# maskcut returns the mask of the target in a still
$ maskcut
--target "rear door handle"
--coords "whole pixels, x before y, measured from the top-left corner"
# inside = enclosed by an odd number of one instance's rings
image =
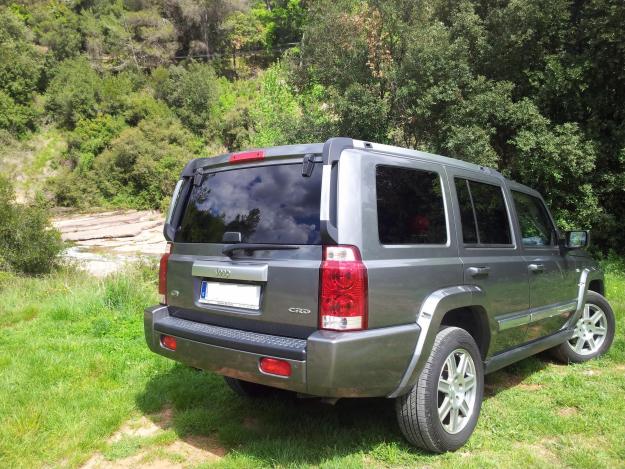
[[[544,265],[542,264],[529,264],[528,267],[529,270],[533,272],[540,273],[544,271]]]
[[[473,277],[484,276],[488,276],[490,271],[490,267],[486,266],[482,266],[484,267],[469,267],[466,271],[469,275]]]

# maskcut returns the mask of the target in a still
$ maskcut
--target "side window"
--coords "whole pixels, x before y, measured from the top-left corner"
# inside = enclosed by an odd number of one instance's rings
[[[550,246],[555,244],[556,237],[555,230],[544,205],[540,199],[521,192],[512,191],[512,193],[520,226],[522,241],[524,246]]]
[[[509,221],[502,190],[500,186],[463,179],[456,178],[455,182],[460,210],[464,244],[489,245],[512,245],[512,240]]]
[[[435,172],[389,166],[376,166],[376,190],[379,240],[383,244],[445,244],[447,240],[445,213],[440,176]]]

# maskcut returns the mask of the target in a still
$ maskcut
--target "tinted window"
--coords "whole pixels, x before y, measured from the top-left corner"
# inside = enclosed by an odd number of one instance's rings
[[[463,179],[456,179],[455,181],[460,210],[463,239],[464,243],[469,244],[474,244],[478,242],[477,237],[477,231],[474,213],[470,194],[469,190],[468,181]]]
[[[501,187],[494,185],[461,179],[455,180],[460,209],[464,244],[499,245],[508,245],[512,243],[508,217]]]
[[[446,244],[447,238],[444,205],[439,174],[433,172],[386,166],[378,166],[376,170],[376,178],[378,229],[380,242],[384,244]]]
[[[204,175],[202,183],[192,189],[180,228],[175,238],[175,242],[204,243],[221,243],[225,232],[233,231],[241,233],[243,242],[282,244],[320,244],[320,207],[321,173],[320,168],[315,168],[311,177],[302,177],[302,164],[288,164],[245,168],[211,173]]]
[[[544,205],[540,199],[520,192],[512,191],[513,198],[515,205],[520,226],[523,245],[528,246],[546,246],[553,245],[555,241],[555,231]]]

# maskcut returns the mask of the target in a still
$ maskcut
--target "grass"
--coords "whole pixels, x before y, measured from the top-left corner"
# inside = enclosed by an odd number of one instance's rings
[[[562,366],[542,357],[533,357],[487,377],[486,397],[477,430],[466,446],[454,454],[429,455],[408,447],[396,426],[392,402],[384,399],[344,400],[333,407],[309,400],[296,400],[282,394],[270,399],[250,401],[236,397],[218,376],[189,369],[150,353],[143,342],[142,307],[156,302],[153,270],[137,267],[120,276],[99,280],[68,269],[39,279],[0,274],[0,467],[79,467],[95,453],[112,462],[141,454],[145,461],[165,460],[170,462],[223,468],[276,466],[287,467],[317,466],[324,467],[543,467],[562,466],[600,468],[625,467],[625,297],[625,276],[616,272],[607,274],[607,295],[617,313],[617,337],[609,355],[584,365]],[[207,436],[228,452],[220,461],[203,462],[170,449],[174,440],[196,443]],[[146,416],[162,429],[148,435],[125,434],[113,441],[109,438],[125,423]]]

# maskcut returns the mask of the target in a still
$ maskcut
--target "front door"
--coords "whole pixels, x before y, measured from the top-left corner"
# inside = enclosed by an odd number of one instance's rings
[[[575,309],[577,291],[574,264],[558,246],[557,232],[547,209],[542,199],[536,195],[516,188],[511,191],[515,206],[520,229],[523,254],[529,277],[531,318],[528,330],[527,341],[553,334],[562,328]]]

